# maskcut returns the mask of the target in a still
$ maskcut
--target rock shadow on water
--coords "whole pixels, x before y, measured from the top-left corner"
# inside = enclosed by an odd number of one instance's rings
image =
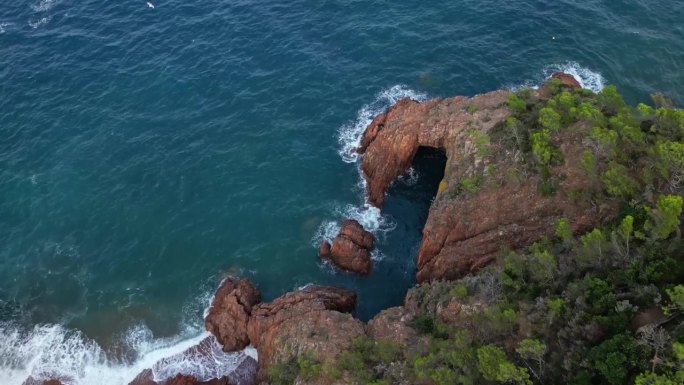
[[[386,195],[382,210],[384,215],[390,218],[395,225],[393,230],[382,234],[378,237],[376,245],[380,258],[373,262],[373,269],[369,277],[357,277],[342,273],[334,280],[336,284],[347,287],[350,279],[354,280],[359,299],[355,315],[362,320],[368,320],[384,309],[402,304],[406,291],[415,284],[416,257],[422,236],[422,230],[426,222],[431,204],[435,197],[444,174],[447,158],[444,150],[430,147],[420,147],[417,152],[409,169],[392,183]]]

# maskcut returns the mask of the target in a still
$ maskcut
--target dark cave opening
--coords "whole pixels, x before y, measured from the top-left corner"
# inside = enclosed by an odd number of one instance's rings
[[[379,261],[374,262],[372,278],[367,284],[374,287],[374,298],[360,298],[357,314],[361,319],[369,319],[379,311],[402,303],[407,290],[416,283],[415,270],[416,258],[422,235],[422,230],[426,222],[431,204],[437,193],[439,185],[443,177],[447,159],[445,151],[441,149],[420,146],[409,169],[392,183],[385,198],[382,213],[395,224],[392,230],[378,236],[376,246],[383,258]]]

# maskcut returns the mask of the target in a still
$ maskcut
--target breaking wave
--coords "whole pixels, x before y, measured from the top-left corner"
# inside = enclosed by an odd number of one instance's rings
[[[580,84],[584,88],[596,93],[601,91],[605,86],[606,81],[602,74],[582,66],[576,62],[572,61],[559,64],[553,64],[545,66],[534,79],[530,79],[520,84],[507,87],[512,90],[517,90],[521,88],[531,88],[536,89],[556,72],[563,72],[573,76]]]
[[[338,141],[340,145],[339,153],[345,163],[355,163],[359,158],[359,154],[355,151],[359,146],[364,130],[371,122],[373,118],[401,99],[408,97],[418,101],[423,101],[427,99],[427,95],[413,90],[403,85],[396,85],[388,89],[382,91],[377,94],[373,102],[365,105],[358,111],[355,120],[340,127],[338,134]]]
[[[382,113],[398,101],[407,97],[417,101],[423,101],[427,99],[427,95],[411,89],[403,85],[396,85],[378,93],[372,102],[363,106],[358,112],[354,120],[340,127],[338,131],[339,155],[345,163],[357,163],[357,169],[359,177],[357,186],[363,195],[363,204],[359,205],[349,204],[335,206],[332,213],[333,219],[325,221],[320,225],[312,240],[312,244],[315,248],[324,240],[331,241],[338,233],[340,229],[340,220],[345,219],[355,219],[368,231],[372,233],[377,237],[393,230],[397,225],[387,217],[382,215],[381,210],[369,203],[366,194],[366,181],[362,174],[360,163],[361,155],[356,152],[366,128],[378,114]],[[417,176],[415,172],[406,176],[408,183],[417,183]],[[382,256],[376,247],[372,253],[372,260],[381,260]]]
[[[244,383],[251,365],[243,365],[247,359],[256,362],[257,357],[255,349],[249,348],[239,352],[225,353],[214,337],[197,325],[187,325],[176,337],[156,338],[150,329],[143,324],[136,325],[123,334],[120,340],[121,346],[129,358],[113,357],[94,341],[78,331],[69,329],[61,325],[36,325],[31,329],[23,328],[12,323],[0,323],[0,385],[20,385],[30,377],[37,380],[58,379],[66,385],[126,385],[147,368],[153,380],[161,381],[179,374],[191,375],[201,381],[227,376],[236,384]],[[201,298],[202,302],[209,301],[211,297],[207,295]]]
[[[573,76],[574,78],[578,80],[581,86],[596,93],[602,90],[605,85],[605,79],[600,73],[581,66],[576,62],[570,61],[562,64],[555,64],[545,67],[544,70],[545,78],[550,77],[555,72],[563,72]]]

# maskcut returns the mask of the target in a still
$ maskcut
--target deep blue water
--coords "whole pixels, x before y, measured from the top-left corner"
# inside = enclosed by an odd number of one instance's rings
[[[254,0],[184,2],[175,0],[129,1],[22,0],[0,4],[0,321],[28,330],[37,324],[61,324],[68,330],[79,330],[111,352],[133,333],[157,338],[197,333],[201,326],[201,312],[221,276],[227,272],[249,276],[268,299],[308,283],[328,283],[352,288],[360,294],[357,315],[365,320],[381,309],[399,304],[413,280],[414,257],[432,190],[419,181],[430,179],[429,169],[405,178],[393,188],[383,217],[365,207],[355,160],[345,153],[370,117],[401,96],[420,98],[479,93],[498,88],[540,83],[552,70],[565,69],[578,74],[589,88],[615,83],[631,102],[647,101],[649,92],[663,91],[681,105],[684,100],[684,8],[679,1],[514,1],[471,0],[446,2]],[[351,214],[377,234],[380,245],[370,278],[342,274],[318,261],[315,249],[323,234],[333,232],[335,221]],[[0,347],[0,357],[36,341],[29,339]],[[0,359],[0,378],[19,375]]]

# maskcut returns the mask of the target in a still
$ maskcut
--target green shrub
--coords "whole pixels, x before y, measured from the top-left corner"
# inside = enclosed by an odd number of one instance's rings
[[[474,142],[478,156],[483,157],[487,157],[492,155],[492,151],[490,145],[491,140],[489,136],[485,133],[475,128],[470,128],[469,133]]]
[[[610,115],[616,115],[618,112],[626,107],[626,105],[622,97],[618,92],[616,86],[610,85],[603,88],[597,95],[596,99],[599,106],[604,113]]]
[[[572,239],[572,229],[569,222],[566,218],[560,218],[556,223],[555,233],[557,237],[566,242]]]
[[[421,333],[426,334],[432,334],[435,330],[435,326],[434,322],[432,318],[426,315],[421,315],[414,318],[412,325],[414,329],[415,329]]]
[[[617,162],[612,161],[608,164],[608,168],[603,177],[603,181],[609,194],[626,199],[628,199],[636,195],[639,190],[639,185],[637,181],[629,175],[629,169],[623,165]]]
[[[653,239],[665,239],[679,227],[683,203],[682,197],[677,195],[663,195],[658,198],[655,208],[647,209],[650,216],[643,228],[650,233]]]
[[[463,299],[467,297],[468,295],[468,289],[466,285],[462,284],[456,284],[451,290],[451,295],[458,299]]]
[[[294,358],[288,361],[276,363],[269,366],[267,370],[267,375],[270,381],[274,385],[290,385],[294,384],[296,380],[299,373],[299,367],[296,359]]]
[[[530,133],[530,141],[532,146],[532,150],[536,160],[543,165],[549,165],[554,158],[557,151],[551,142],[551,138],[550,131],[546,129]]]
[[[532,384],[527,369],[516,366],[507,359],[503,350],[497,346],[493,345],[486,345],[477,349],[477,362],[479,371],[486,380],[503,383],[526,384]]]
[[[545,107],[540,110],[539,115],[539,122],[541,126],[545,129],[553,131],[558,131],[561,127],[561,117],[554,109],[549,107]]]
[[[516,112],[521,113],[525,112],[527,109],[527,104],[525,100],[521,99],[518,95],[514,93],[510,93],[508,96],[508,100],[507,103],[509,108]]]

